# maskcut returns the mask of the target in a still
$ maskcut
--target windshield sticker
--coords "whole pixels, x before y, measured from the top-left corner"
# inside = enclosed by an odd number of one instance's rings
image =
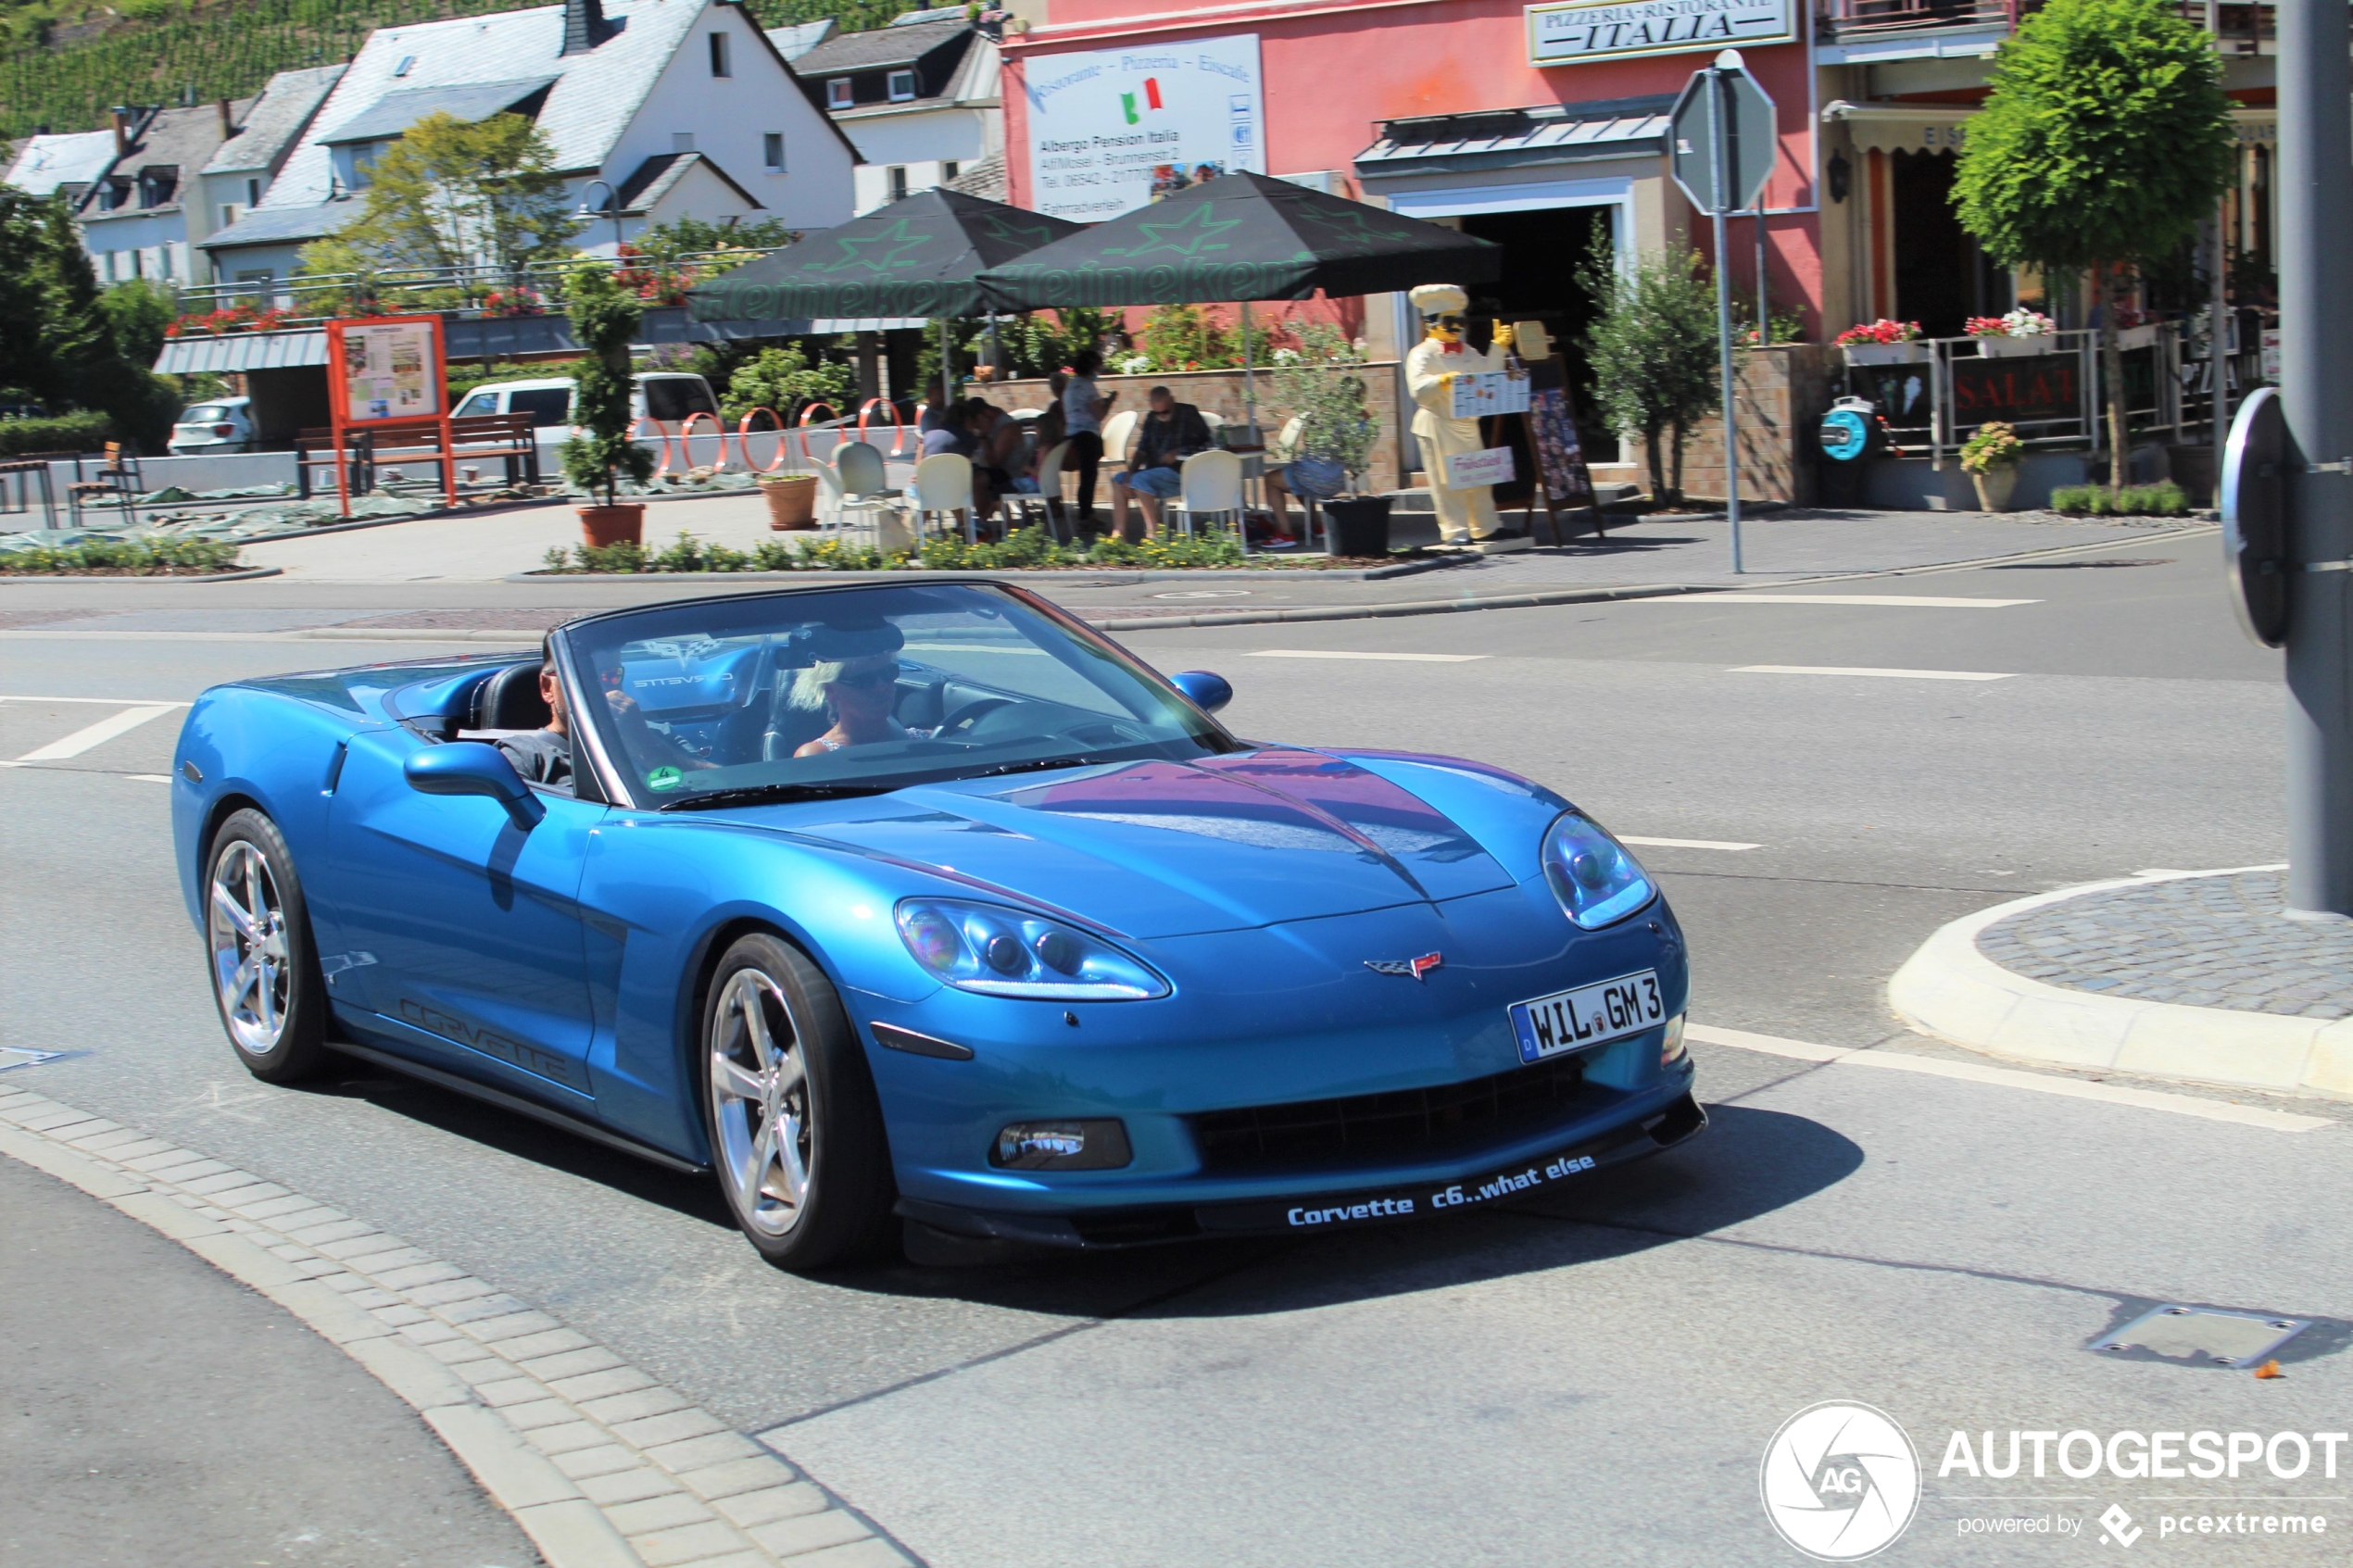
[[[648,787],[656,791],[667,791],[680,787],[684,782],[684,774],[678,767],[663,766],[653,770],[646,775]]]

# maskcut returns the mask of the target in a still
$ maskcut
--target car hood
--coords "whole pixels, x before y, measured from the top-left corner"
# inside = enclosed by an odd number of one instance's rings
[[[1130,936],[1162,937],[1231,930],[1452,898],[1508,886],[1516,880],[1460,826],[1418,797],[1355,763],[1321,753],[1283,747],[1186,762],[1148,761],[1023,777],[914,786],[882,797],[725,814],[929,872],[971,887],[976,897],[1009,896],[1079,916]]]

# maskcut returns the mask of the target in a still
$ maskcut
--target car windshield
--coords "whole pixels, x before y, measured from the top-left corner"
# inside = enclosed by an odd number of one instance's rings
[[[883,792],[917,784],[1139,759],[1186,759],[1235,749],[1238,742],[1116,648],[992,584],[962,583],[780,594],[659,608],[587,621],[566,633],[573,672],[598,694],[584,703],[638,803],[668,809]]]

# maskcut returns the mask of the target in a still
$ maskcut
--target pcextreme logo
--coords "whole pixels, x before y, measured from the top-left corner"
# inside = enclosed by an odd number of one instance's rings
[[[1911,1523],[1919,1499],[1921,1466],[1908,1436],[1893,1419],[1871,1406],[1843,1401],[1827,1401],[1806,1408],[1781,1425],[1768,1445],[1760,1471],[1760,1492],[1767,1517],[1787,1544],[1817,1561],[1843,1562],[1870,1557],[1895,1541]]]

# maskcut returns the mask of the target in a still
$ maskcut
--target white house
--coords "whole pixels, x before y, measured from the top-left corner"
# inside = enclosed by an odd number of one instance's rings
[[[958,180],[992,159],[1001,163],[1003,138],[999,50],[958,8],[905,12],[886,28],[831,35],[794,59],[794,69],[822,97],[831,116],[859,147],[856,209],[861,215],[905,196]],[[803,31],[780,28],[770,38]]]
[[[277,72],[237,122],[236,133],[221,144],[200,171],[201,191],[188,199],[201,203],[206,235],[233,227],[245,212],[260,204],[346,69],[341,64]],[[234,282],[231,275],[215,272],[211,281]]]
[[[774,217],[799,230],[829,228],[851,217],[855,152],[746,11],[734,0],[634,0],[607,8],[595,0],[568,0],[561,5],[383,28],[372,34],[330,93],[260,202],[205,243],[220,277],[255,280],[290,276],[302,245],[333,232],[356,216],[372,162],[413,123],[438,110],[472,121],[510,111],[529,116],[551,145],[570,198],[584,213],[581,247],[599,252],[655,223],[689,216],[710,221]]]

